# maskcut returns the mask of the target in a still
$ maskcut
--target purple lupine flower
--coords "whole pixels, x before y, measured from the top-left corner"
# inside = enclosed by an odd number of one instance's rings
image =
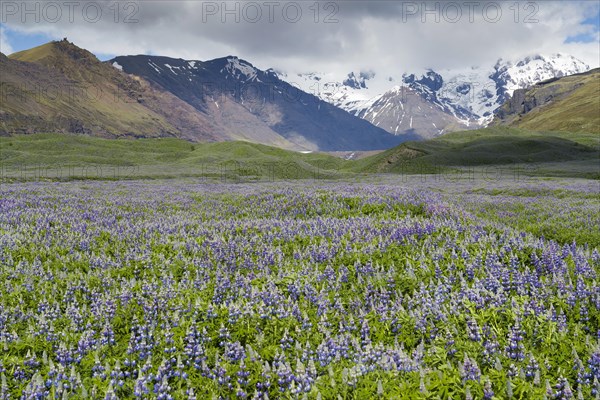
[[[124,374],[121,369],[120,362],[117,360],[114,367],[110,372],[109,377],[110,375],[110,383],[113,388],[119,388],[123,387],[124,383]]]
[[[187,399],[190,400],[197,400],[197,398],[195,394],[194,390],[192,387],[188,387],[186,390],[185,394]]]
[[[592,385],[591,394],[596,397],[596,398],[600,396],[600,380],[596,377],[594,377]]]
[[[113,387],[114,386],[110,385],[109,386],[106,393],[104,400],[118,400],[118,398],[114,391]]]
[[[155,384],[154,388],[154,392],[156,396],[157,400],[172,400],[173,398],[170,393],[171,389],[170,385],[168,384],[167,377],[163,376],[160,382]]]
[[[468,381],[479,381],[481,376],[481,372],[477,363],[474,359],[469,358],[465,352],[464,359],[462,366],[458,368],[461,372],[463,383],[465,383]]]
[[[0,375],[0,400],[8,400],[12,399],[10,394],[9,389],[5,375],[3,373],[1,374]]]
[[[450,331],[446,331],[446,339],[445,348],[447,353],[451,358],[457,351],[457,350],[455,346],[455,342],[454,337]]]
[[[597,348],[590,356],[587,362],[587,365],[590,371],[590,378],[600,380],[600,348]]]
[[[539,365],[533,354],[529,354],[528,360],[527,364],[525,368],[525,375],[528,380],[532,380],[536,377],[536,373],[539,373]]]
[[[231,343],[227,342],[225,343],[224,358],[229,361],[236,363],[246,358],[246,353],[244,347],[238,342]]]
[[[472,318],[468,318],[467,320],[468,336],[471,341],[479,342],[482,338],[480,331],[480,329],[476,321]]]
[[[92,367],[92,376],[96,378],[99,378],[103,380],[106,379],[106,368],[102,365],[100,361],[97,353],[93,356],[95,357],[95,361],[93,366]]]
[[[524,333],[522,329],[519,320],[511,327],[508,339],[508,344],[506,348],[507,356],[511,359],[519,361],[523,360],[525,358],[524,351],[524,347],[522,343],[524,339]]]
[[[240,386],[244,387],[248,385],[248,378],[250,374],[250,373],[246,368],[244,361],[242,360],[240,364],[240,368],[237,373],[237,382]]]
[[[261,398],[268,395],[271,384],[271,376],[269,372],[271,367],[268,367],[268,363],[266,363],[261,374],[260,378],[256,385],[256,397]]]
[[[555,391],[553,395],[555,399],[566,400],[575,398],[567,379],[561,376],[559,378],[557,383],[554,387]]]
[[[490,381],[489,379],[485,381],[483,389],[483,399],[486,400],[492,400],[495,394],[492,388],[492,386]]]
[[[140,371],[138,373],[138,377],[135,382],[134,387],[134,396],[137,398],[144,398],[148,395],[150,391],[148,387],[149,384],[151,380]]]
[[[23,392],[22,398],[25,399],[41,400],[46,398],[50,393],[47,389],[44,383],[42,378],[39,374],[35,374]]]

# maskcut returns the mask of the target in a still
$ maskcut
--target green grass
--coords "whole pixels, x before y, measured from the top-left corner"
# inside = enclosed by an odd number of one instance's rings
[[[203,176],[227,177],[242,176],[249,178],[311,178],[316,176],[334,178],[341,174],[346,161],[324,154],[304,154],[246,142],[192,143],[178,139],[106,139],[81,135],[49,134],[36,134],[0,138],[0,162],[5,176],[19,176],[22,168],[27,172],[22,176],[36,177],[36,170],[41,177],[58,177],[59,169],[73,177],[105,178],[132,177],[140,178],[149,177]]]
[[[69,175],[94,177],[135,177],[232,176],[282,178],[344,177],[359,173],[442,174],[460,172],[469,169],[476,173],[490,174],[489,168],[515,169],[532,176],[578,177],[600,179],[600,148],[599,139],[596,134],[556,132],[542,133],[513,128],[494,127],[480,130],[452,133],[430,141],[408,142],[387,151],[355,161],[347,161],[321,153],[305,154],[247,142],[192,143],[178,139],[105,139],[83,135],[47,134],[23,135],[0,138],[0,163],[5,171],[13,172],[18,169],[86,167],[104,168],[101,173],[90,174],[89,170]],[[104,171],[116,167],[126,174]]]
[[[45,58],[53,56],[56,44],[54,42],[50,42],[36,47],[11,54],[9,58],[27,62],[36,62]]]
[[[598,135],[590,133],[548,132],[533,132],[521,129],[502,127],[493,127],[479,130],[451,133],[432,140],[420,142],[408,142],[387,151],[354,162],[353,168],[358,171],[404,173],[439,173],[463,167],[483,167],[493,165],[534,165],[536,171],[543,175],[576,176],[591,178],[600,178],[598,163],[600,152]],[[563,170],[564,165],[570,166]],[[555,163],[560,163],[557,169]]]

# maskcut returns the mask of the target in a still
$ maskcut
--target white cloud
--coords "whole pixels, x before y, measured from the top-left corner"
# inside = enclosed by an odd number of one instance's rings
[[[6,35],[4,27],[0,27],[0,52],[1,52],[7,55],[12,53],[13,49],[8,41]]]
[[[192,59],[206,60],[232,54],[237,55],[264,69],[274,67],[293,72],[326,71],[344,75],[352,70],[369,69],[394,76],[402,72],[426,68],[448,69],[476,65],[491,65],[499,58],[510,59],[538,53],[546,54],[560,52],[574,55],[594,67],[600,65],[598,43],[565,43],[566,38],[591,29],[580,23],[599,10],[597,2],[540,1],[536,2],[518,2],[519,10],[517,15],[514,1],[502,3],[481,1],[476,8],[470,8],[471,2],[458,1],[460,16],[444,2],[411,2],[363,1],[335,2],[340,9],[320,3],[319,13],[315,15],[314,2],[281,3],[272,10],[261,1],[255,2],[261,9],[262,16],[257,23],[248,22],[258,14],[244,2],[229,2],[225,11],[222,2],[183,1],[171,2],[140,2],[137,9],[119,10],[115,21],[115,4],[122,5],[127,3],[106,3],[102,19],[92,24],[95,7],[90,7],[85,19],[80,9],[72,23],[65,16],[55,23],[46,22],[21,24],[9,19],[8,26],[18,31],[43,33],[58,38],[67,37],[78,45],[97,53],[118,55],[147,53]],[[295,17],[295,5],[301,5],[302,15],[297,22],[291,22]],[[333,12],[338,22],[324,23],[324,19]],[[124,23],[124,18],[131,13],[138,23]],[[501,5],[501,14],[496,18],[497,4]]]

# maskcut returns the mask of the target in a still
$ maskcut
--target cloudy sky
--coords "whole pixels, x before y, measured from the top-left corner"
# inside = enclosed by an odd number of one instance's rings
[[[538,53],[547,54],[560,52],[574,55],[595,68],[600,64],[600,1],[539,1],[535,2],[445,1],[434,2],[410,1],[302,1],[294,2],[272,1],[217,2],[197,1],[55,1],[4,1],[0,2],[0,49],[4,54],[21,50],[64,37],[104,59],[116,55],[139,54],[163,55],[180,58],[205,60],[234,54],[263,69],[271,67],[290,72],[320,71],[341,74],[351,71],[372,70],[390,74],[427,68],[438,69],[456,69],[479,65],[493,65],[498,58],[513,59]]]

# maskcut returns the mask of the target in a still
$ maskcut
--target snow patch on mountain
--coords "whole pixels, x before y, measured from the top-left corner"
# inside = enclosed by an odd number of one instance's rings
[[[289,74],[279,71],[271,70],[276,74],[278,78],[289,83],[305,92],[315,95],[324,101],[349,111],[359,109],[360,105],[368,101],[380,93],[379,89],[373,88],[371,84],[376,76],[372,71],[351,72],[344,76],[340,76],[328,73],[318,73],[314,72],[294,74]]]
[[[158,65],[152,62],[149,62],[149,64],[157,73],[161,73],[162,72],[160,68],[160,67],[156,66]]]

